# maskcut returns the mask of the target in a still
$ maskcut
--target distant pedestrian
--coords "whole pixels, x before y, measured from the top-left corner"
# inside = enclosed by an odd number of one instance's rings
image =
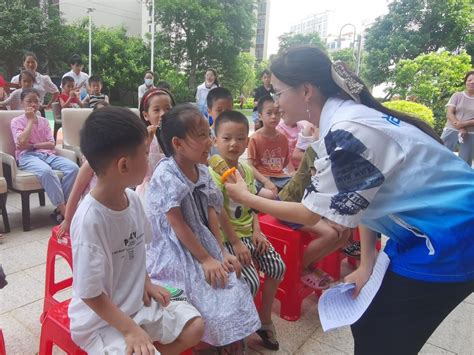
[[[205,76],[205,80],[202,84],[197,87],[196,94],[196,102],[200,111],[207,117],[208,108],[207,105],[207,96],[209,91],[219,86],[218,80],[217,73],[214,69],[210,68],[206,70]]]
[[[144,84],[140,85],[138,88],[138,102],[140,102],[145,93],[150,90],[155,88],[154,83],[154,73],[151,71],[146,71],[144,77]]]
[[[254,124],[254,130],[257,130],[262,127],[262,122],[259,118],[259,114],[257,110],[257,106],[258,102],[261,98],[266,96],[270,96],[275,93],[275,92],[271,83],[271,75],[270,70],[266,69],[262,71],[260,77],[263,85],[255,89],[254,96],[254,107],[252,116]]]
[[[456,92],[450,99],[447,105],[447,121],[441,137],[445,146],[454,151],[459,144],[459,157],[465,161],[471,166],[474,158],[474,71],[469,71],[464,78],[465,91]]]

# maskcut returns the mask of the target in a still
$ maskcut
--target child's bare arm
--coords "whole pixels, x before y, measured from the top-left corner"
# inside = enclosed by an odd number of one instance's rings
[[[124,336],[127,347],[127,354],[139,353],[144,354],[154,354],[155,350],[153,343],[150,337],[146,332],[118,307],[113,303],[108,296],[103,293],[100,295],[93,298],[82,299],[86,305],[90,307],[96,314],[117,330]]]
[[[73,217],[77,209],[78,204],[85,190],[93,177],[94,172],[87,161],[85,161],[79,170],[79,171],[68,199],[66,206],[66,210],[64,220],[61,224],[60,228],[58,232],[58,237],[62,237],[63,233],[69,232],[69,228]]]
[[[224,248],[220,232],[219,225],[219,219],[217,213],[213,207],[208,207],[208,211],[209,221],[210,228],[221,248],[223,254],[224,260],[223,265],[226,272],[230,272],[235,271],[238,277],[240,277],[241,267],[240,263],[236,257],[231,254]]]
[[[207,281],[212,287],[219,285],[224,287],[227,282],[227,270],[224,268],[222,263],[210,256],[206,249],[201,245],[191,229],[185,221],[179,207],[176,207],[169,210],[166,214],[168,221],[181,242],[201,264]]]
[[[225,233],[234,251],[237,258],[242,265],[250,265],[252,260],[250,251],[240,239],[237,235],[231,223],[227,213],[224,209],[219,215],[219,220],[221,227]]]
[[[166,214],[168,220],[171,226],[175,232],[178,238],[183,244],[200,263],[206,262],[209,258],[212,258],[208,253],[206,249],[201,245],[191,229],[185,221],[183,216],[179,207],[176,207],[169,210]]]
[[[247,163],[251,166],[253,174],[255,179],[262,183],[264,187],[272,191],[275,195],[279,192],[277,188],[270,179],[266,177],[261,173],[258,170],[254,165],[254,161],[251,159],[247,159]]]

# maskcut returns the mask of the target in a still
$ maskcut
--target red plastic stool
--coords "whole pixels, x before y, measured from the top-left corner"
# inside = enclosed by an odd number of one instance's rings
[[[50,308],[59,303],[54,297],[56,293],[64,289],[72,286],[72,277],[63,280],[57,283],[55,279],[56,273],[56,257],[59,256],[63,257],[68,263],[72,271],[72,256],[71,241],[68,233],[59,240],[57,238],[57,233],[59,229],[59,225],[52,228],[52,234],[49,240],[46,263],[45,286],[45,293],[43,311],[40,321],[42,321],[45,315]]]
[[[56,345],[63,350],[72,355],[86,355],[88,354],[75,344],[71,338],[70,329],[69,325],[70,321],[68,315],[68,308],[70,300],[67,300],[50,307],[48,311],[44,316],[42,323],[39,355],[51,355],[53,346]]]
[[[2,330],[0,328],[0,355],[6,355],[6,351],[4,339]]]
[[[279,286],[276,297],[281,302],[280,317],[290,321],[295,321],[299,319],[301,314],[301,305],[303,300],[314,292],[315,290],[305,285],[300,281],[302,268],[302,260],[304,249],[314,238],[307,233],[294,230],[284,225],[272,216],[260,214],[259,217],[260,227],[262,232],[272,244],[275,249],[281,256],[286,265],[286,270],[284,278]],[[335,279],[340,279],[340,252],[335,252],[325,258],[316,265],[321,268]],[[255,301],[258,306],[259,299],[258,294]]]
[[[348,256],[347,259],[348,263],[354,268],[358,267],[357,266],[357,262],[360,261],[356,258]],[[356,241],[360,241],[360,233],[358,228],[355,228],[353,231],[353,240]],[[381,240],[379,239],[377,239],[376,244],[376,248],[379,252],[381,249]]]

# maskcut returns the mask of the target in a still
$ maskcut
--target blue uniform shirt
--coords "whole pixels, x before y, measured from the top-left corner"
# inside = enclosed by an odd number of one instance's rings
[[[440,282],[464,281],[474,279],[474,170],[450,151],[414,126],[350,100],[331,98],[326,101],[321,114],[320,123],[321,138],[312,145],[318,157],[315,161],[316,174],[304,194],[303,203],[307,208],[339,224],[351,227],[363,224],[390,237],[385,250],[391,260],[390,269],[403,276],[420,280]]]

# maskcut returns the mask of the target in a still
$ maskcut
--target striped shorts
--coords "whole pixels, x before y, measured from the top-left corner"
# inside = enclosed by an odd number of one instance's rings
[[[253,263],[255,263],[260,271],[264,273],[266,277],[270,277],[277,280],[282,280],[286,267],[279,253],[277,253],[271,244],[267,252],[261,255],[258,254],[255,246],[252,242],[252,237],[244,237],[240,239],[250,251],[253,262],[251,265],[246,266],[242,266],[242,275],[250,288],[253,296],[255,296],[260,285],[259,275],[257,270]],[[224,242],[224,246],[230,254],[235,255],[234,250],[230,242]]]

